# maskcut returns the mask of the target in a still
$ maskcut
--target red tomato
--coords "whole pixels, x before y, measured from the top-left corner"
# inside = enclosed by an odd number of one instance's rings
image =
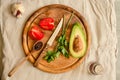
[[[40,27],[46,30],[53,30],[54,28],[54,19],[52,18],[44,18],[40,20]]]
[[[43,32],[36,26],[33,26],[29,32],[29,35],[31,39],[36,40],[41,40],[44,36]]]

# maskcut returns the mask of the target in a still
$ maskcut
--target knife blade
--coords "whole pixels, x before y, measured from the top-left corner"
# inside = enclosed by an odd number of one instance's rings
[[[62,26],[63,20],[63,19],[62,17],[59,23],[54,31],[52,35],[48,41],[47,44],[49,46],[51,46],[53,42],[60,30]]]

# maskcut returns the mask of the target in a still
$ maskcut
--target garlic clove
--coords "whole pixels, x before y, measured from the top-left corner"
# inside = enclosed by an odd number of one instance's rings
[[[15,3],[14,5],[13,3],[11,10],[13,15],[17,17],[18,18],[22,17],[22,15],[24,12],[24,6],[20,3]]]

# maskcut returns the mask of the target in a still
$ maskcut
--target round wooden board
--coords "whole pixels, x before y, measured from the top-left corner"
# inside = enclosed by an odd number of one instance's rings
[[[32,15],[27,21],[24,27],[23,31],[22,40],[23,48],[25,52],[26,56],[27,55],[29,54],[31,50],[33,45],[36,41],[35,41],[30,38],[29,39],[28,33],[31,27],[34,26],[38,26],[39,28],[39,23],[40,19],[48,17],[52,17],[55,21],[55,27],[57,26],[60,20],[63,16],[64,15],[65,15],[65,19],[67,22],[72,12],[74,12],[74,16],[69,26],[69,27],[66,32],[67,38],[68,42],[69,41],[69,37],[71,32],[72,27],[75,22],[79,22],[79,23],[83,24],[83,28],[86,34],[87,40],[87,46],[88,44],[86,54],[81,58],[73,58],[71,55],[70,58],[66,58],[62,55],[60,55],[60,57],[55,59],[55,60],[49,63],[42,58],[46,55],[45,54],[43,51],[40,55],[41,50],[34,52],[34,55],[30,56],[29,58],[30,62],[32,62],[35,66],[41,70],[48,72],[55,73],[59,73],[63,72],[68,71],[75,68],[83,61],[89,50],[91,39],[89,28],[89,27],[86,21],[82,15],[75,10],[67,6],[59,4],[52,4],[54,5],[49,5],[41,8],[38,10],[33,14]],[[44,45],[45,43],[46,45],[47,41],[50,37],[54,31],[55,30],[51,31],[48,31],[41,28],[40,28],[44,33],[45,35],[43,39],[40,41],[42,41]],[[55,40],[52,46],[47,49],[50,50],[54,50],[54,47],[55,49],[57,43],[56,42],[61,33],[61,31],[60,31]]]

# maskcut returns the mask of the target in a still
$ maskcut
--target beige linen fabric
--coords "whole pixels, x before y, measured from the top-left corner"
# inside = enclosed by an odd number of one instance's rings
[[[2,25],[0,26],[2,37],[3,42],[2,45],[3,58],[2,60],[4,68],[3,69],[2,80],[116,80],[116,65],[115,67],[116,60],[116,56],[117,50],[116,46],[117,42],[116,33],[116,20],[114,6],[114,0],[23,0],[22,2],[26,10],[22,17],[18,19],[12,16],[10,10],[11,3],[12,4],[14,3],[18,0],[2,0],[1,2],[1,6],[2,12],[1,19]],[[10,70],[24,57],[25,57],[21,42],[21,38],[23,27],[26,21],[32,13],[38,9],[43,6],[47,5],[50,4],[62,4],[67,5],[75,9],[81,13],[86,19],[90,27],[92,39],[92,43],[91,48],[89,54],[86,58],[85,60],[80,66],[73,70],[65,73],[57,74],[52,74],[44,72],[41,71],[32,66],[32,64],[27,61],[13,76],[9,78],[7,75]],[[89,63],[94,61],[98,61],[102,64],[104,68],[104,71],[103,75],[90,75],[87,70]]]

